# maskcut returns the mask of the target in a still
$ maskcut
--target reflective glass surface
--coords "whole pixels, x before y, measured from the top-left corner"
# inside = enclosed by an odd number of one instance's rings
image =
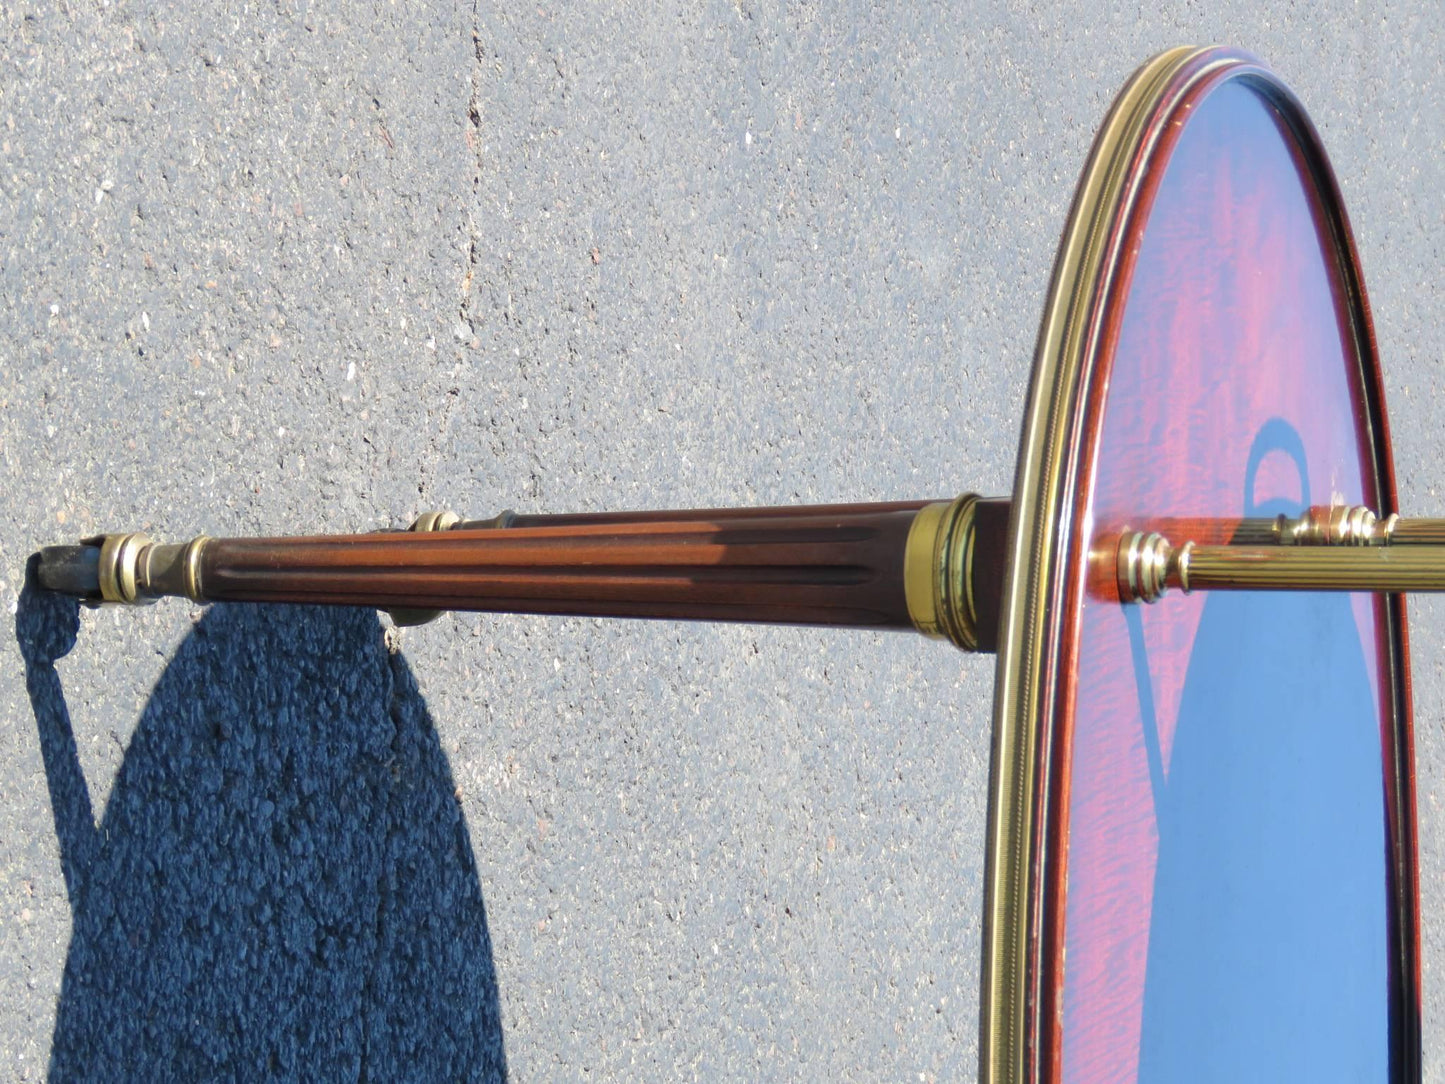
[[[1231,594],[1173,596],[1152,607],[1127,607],[1085,594],[1081,587],[1063,673],[1066,740],[1058,773],[1067,794],[1062,909],[1052,929],[1062,970],[1057,1039],[1063,1080],[1379,1080],[1390,1074],[1391,943],[1384,733],[1389,721],[1382,604],[1367,596]],[[1166,139],[1167,163],[1132,239],[1136,252],[1113,345],[1101,427],[1082,506],[1082,540],[1175,518],[1211,519],[1196,541],[1224,541],[1237,519],[1339,501],[1379,505],[1359,410],[1361,382],[1332,247],[1323,236],[1317,195],[1275,103],[1251,82],[1233,79],[1210,92]]]

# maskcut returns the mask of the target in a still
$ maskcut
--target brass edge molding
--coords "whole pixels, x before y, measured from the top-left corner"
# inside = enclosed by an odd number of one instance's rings
[[[1394,924],[1398,932],[1391,965],[1399,971],[1399,1077],[1406,1080],[1421,1080],[1422,1042],[1421,1033],[1422,977],[1419,887],[1417,788],[1406,597],[1394,593],[1383,600],[1383,612],[1388,642],[1385,663],[1389,675],[1391,724],[1388,746],[1390,756],[1389,809],[1392,843]],[[1387,543],[1445,544],[1441,520],[1417,520],[1409,532],[1402,530],[1406,521],[1395,521],[1398,499],[1385,390],[1369,300],[1357,247],[1340,186],[1316,126],[1288,88],[1274,80],[1269,90],[1282,104],[1281,112],[1294,132],[1336,247],[1336,264],[1349,312],[1349,330],[1364,409],[1360,415],[1367,435],[1366,448],[1381,513],[1388,513],[1383,529]]]
[[[1029,984],[1040,903],[1033,892],[1038,834],[1036,793],[1040,768],[1040,729],[1052,705],[1048,688],[1048,618],[1065,571],[1055,558],[1067,531],[1072,465],[1068,455],[1078,419],[1081,382],[1097,339],[1100,297],[1117,264],[1112,226],[1135,198],[1138,176],[1132,167],[1154,136],[1149,123],[1167,104],[1222,69],[1252,63],[1241,54],[1183,46],[1161,54],[1140,68],[1121,92],[1093,144],[1060,245],[1042,319],[1021,438],[1010,525],[996,673],[986,854],[981,1002],[980,1079],[987,1082],[1023,1081],[1037,1061],[1028,1048],[1030,1012],[1035,1009]]]

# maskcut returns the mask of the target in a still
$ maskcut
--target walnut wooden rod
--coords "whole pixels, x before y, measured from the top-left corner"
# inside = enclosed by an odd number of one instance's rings
[[[878,627],[911,627],[901,572],[907,537],[920,503],[880,511],[799,510],[783,515],[695,518],[685,515],[548,524],[547,517],[530,517],[526,526],[290,539],[224,539],[207,544],[199,569],[203,601],[299,602],[449,610],[744,621]]]
[[[1007,500],[984,500],[970,494],[953,500],[775,508],[553,515],[503,514],[490,520],[464,522],[449,513],[427,513],[410,530],[334,536],[243,539],[196,538],[187,543],[159,545],[141,534],[110,534],[86,540],[79,547],[51,547],[39,555],[40,584],[96,602],[139,603],[176,595],[202,602],[276,602],[368,606],[390,611],[399,623],[418,624],[446,610],[731,621],[875,628],[914,628],[971,650],[991,649],[996,640],[1009,508]]]

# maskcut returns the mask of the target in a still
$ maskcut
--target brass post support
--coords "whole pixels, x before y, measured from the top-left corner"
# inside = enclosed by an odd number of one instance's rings
[[[433,511],[420,514],[407,530],[418,533],[449,530],[461,522],[460,517],[452,511]],[[440,617],[443,610],[398,607],[386,611],[398,627],[412,627],[428,623]]]
[[[905,595],[910,618],[919,631],[932,638],[946,638],[965,651],[979,650],[978,623],[972,584],[977,494],[966,494],[951,502],[939,502],[925,506],[917,513],[907,538],[904,562]]]

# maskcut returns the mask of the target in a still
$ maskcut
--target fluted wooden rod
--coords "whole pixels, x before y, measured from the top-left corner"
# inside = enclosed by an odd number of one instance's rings
[[[446,531],[305,538],[219,539],[207,543],[201,560],[199,580],[204,601],[279,601],[453,610],[911,628],[902,572],[906,538],[922,501],[889,504],[749,510],[512,517],[500,528],[463,524]]]
[[[218,539],[202,536],[185,543],[158,544],[139,532],[109,534],[43,550],[35,562],[38,585],[95,603],[141,604],[170,595],[206,602],[279,602],[368,606],[386,610],[401,624],[420,624],[447,610],[729,621],[878,628],[913,628],[970,650],[992,650],[996,643],[1010,503],[966,494],[953,500],[772,508],[553,515],[503,515],[466,523],[449,513],[426,513],[409,530],[337,536]]]

